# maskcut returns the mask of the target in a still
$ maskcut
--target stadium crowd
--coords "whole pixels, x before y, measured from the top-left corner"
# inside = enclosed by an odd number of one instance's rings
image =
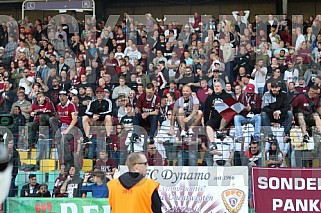
[[[18,156],[16,149],[29,150],[37,146],[37,164],[44,158],[49,158],[53,147],[57,150],[61,171],[52,194],[56,197],[80,197],[92,190],[95,197],[108,197],[108,189],[100,191],[106,176],[110,179],[118,166],[124,164],[129,152],[145,152],[149,165],[156,166],[168,165],[189,166],[199,166],[198,158],[202,158],[202,165],[213,166],[245,165],[278,167],[295,165],[299,166],[312,165],[312,159],[301,159],[299,150],[295,162],[285,163],[285,157],[291,158],[294,126],[299,126],[302,136],[298,147],[305,147],[312,139],[312,127],[316,126],[315,134],[321,132],[320,112],[321,62],[321,16],[304,18],[295,15],[291,21],[286,15],[255,15],[253,23],[249,22],[250,11],[234,11],[231,16],[221,16],[218,20],[213,17],[202,18],[197,12],[186,23],[172,20],[153,21],[151,14],[145,14],[145,20],[139,22],[125,12],[118,26],[109,26],[102,20],[87,19],[83,22],[74,23],[68,16],[60,15],[58,19],[50,16],[31,22],[27,16],[17,24],[13,19],[0,25],[0,110],[2,114],[12,114],[14,119],[12,130],[14,136],[9,149],[13,156]],[[48,196],[47,185],[37,185],[35,175],[29,175],[30,184],[21,190],[21,196]],[[79,176],[83,158],[97,159],[93,171],[85,174],[84,179]],[[79,127],[81,139],[75,139]],[[89,180],[96,184],[87,186]],[[200,157],[200,150],[205,154]],[[19,161],[15,160],[18,167]]]

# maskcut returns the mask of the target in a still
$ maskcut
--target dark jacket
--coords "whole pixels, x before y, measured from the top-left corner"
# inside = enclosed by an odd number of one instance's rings
[[[223,90],[220,94],[216,94],[214,93],[208,96],[205,102],[204,113],[204,123],[206,124],[209,119],[214,118],[221,119],[221,115],[219,113],[214,107],[214,103],[219,102],[223,103],[223,101],[233,97],[231,95],[225,92],[225,90]]]
[[[39,188],[39,185],[38,182],[34,188],[33,193],[30,193],[30,184],[27,184],[22,187],[20,197],[38,197],[38,196],[37,192]],[[28,194],[28,196],[25,196],[25,192],[29,193]]]
[[[18,151],[14,148],[13,149],[11,154],[9,149],[9,154],[11,155],[10,158],[10,162],[11,162],[13,166],[12,175],[13,179],[15,179],[18,173],[18,171],[20,164],[20,155]]]
[[[286,115],[290,108],[286,92],[280,91],[278,95],[274,95],[270,92],[266,92],[263,96],[262,99],[262,112],[265,112],[270,115],[271,114],[275,111],[279,110],[281,111],[281,115]]]
[[[99,120],[100,121],[104,121],[106,115],[111,115],[112,113],[112,103],[109,99],[109,101],[103,99],[100,103],[98,100],[91,101],[85,113],[85,114],[91,118],[92,118],[94,114],[96,114],[100,115]]]

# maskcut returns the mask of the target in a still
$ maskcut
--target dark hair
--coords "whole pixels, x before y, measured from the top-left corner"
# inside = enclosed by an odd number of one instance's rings
[[[95,178],[95,176],[101,179],[102,180],[104,180],[105,176],[105,173],[103,171],[99,170],[95,171],[94,171],[93,175]]]
[[[155,88],[154,85],[155,84],[149,83],[146,85],[146,89],[154,89]]]
[[[36,177],[36,174],[30,174],[28,178],[30,179]]]

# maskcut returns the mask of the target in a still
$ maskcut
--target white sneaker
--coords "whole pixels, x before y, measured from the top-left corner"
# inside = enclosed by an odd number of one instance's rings
[[[180,136],[182,137],[186,136],[186,131],[184,130],[182,130]]]
[[[194,133],[191,127],[188,131],[188,135],[193,135]]]

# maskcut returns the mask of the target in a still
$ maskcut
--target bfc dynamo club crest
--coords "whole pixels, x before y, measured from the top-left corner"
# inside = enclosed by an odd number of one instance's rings
[[[224,204],[229,213],[238,213],[242,206],[244,202],[245,197],[245,193],[242,191],[238,189],[230,189],[223,191],[223,192],[221,196]]]

